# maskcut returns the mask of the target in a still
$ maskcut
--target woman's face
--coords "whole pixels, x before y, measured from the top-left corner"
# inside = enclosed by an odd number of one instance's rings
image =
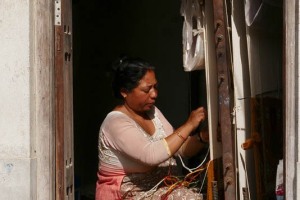
[[[143,112],[151,110],[151,109],[154,105],[158,94],[157,87],[157,81],[155,76],[155,72],[152,70],[148,70],[144,76],[139,82],[138,86],[131,91],[129,92],[121,92],[124,97],[126,106],[127,106],[132,110],[136,112]]]

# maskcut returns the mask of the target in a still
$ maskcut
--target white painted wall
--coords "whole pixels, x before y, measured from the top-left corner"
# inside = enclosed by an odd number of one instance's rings
[[[46,0],[0,0],[0,116],[0,200],[31,200],[35,199],[46,200],[53,200],[55,196],[54,190],[55,186],[54,161],[54,106],[54,88],[53,79],[54,69],[53,50],[54,46],[53,7],[54,2]]]
[[[29,31],[29,1],[7,0],[0,0],[0,55],[0,132],[0,199],[14,200],[21,199],[26,200],[31,198],[34,192],[31,188],[34,183],[34,179],[31,175],[31,171],[36,164],[34,156],[31,153],[30,143],[31,139],[30,134],[30,78]]]

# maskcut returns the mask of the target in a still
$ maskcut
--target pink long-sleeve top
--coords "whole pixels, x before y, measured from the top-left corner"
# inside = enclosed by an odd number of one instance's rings
[[[125,114],[119,111],[113,111],[108,114],[101,126],[99,136],[99,164],[98,179],[96,189],[96,200],[105,199],[121,199],[119,190],[120,190],[121,183],[124,177],[127,173],[140,173],[149,171],[165,161],[171,156],[166,141],[163,139],[173,132],[173,128],[160,111],[160,110],[155,107],[151,113],[149,114],[155,126],[155,133],[152,135],[147,134],[134,120]]]

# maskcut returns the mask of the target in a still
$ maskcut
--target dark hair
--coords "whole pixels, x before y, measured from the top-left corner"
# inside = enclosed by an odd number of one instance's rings
[[[140,80],[141,80],[148,70],[154,70],[154,66],[150,65],[148,62],[139,58],[132,58],[124,57],[122,58],[117,60],[113,65],[113,74],[112,87],[114,96],[119,99],[124,99],[121,95],[121,89],[125,89],[126,91],[130,91],[136,87],[138,86]]]

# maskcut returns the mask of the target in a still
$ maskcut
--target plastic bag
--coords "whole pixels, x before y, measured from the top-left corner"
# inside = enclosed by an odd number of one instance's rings
[[[204,37],[203,18],[202,7],[200,4],[199,0],[182,0],[181,9],[181,14],[184,18],[183,30],[182,34],[183,38],[183,59],[184,71],[191,71],[204,69],[205,65],[204,42]]]

